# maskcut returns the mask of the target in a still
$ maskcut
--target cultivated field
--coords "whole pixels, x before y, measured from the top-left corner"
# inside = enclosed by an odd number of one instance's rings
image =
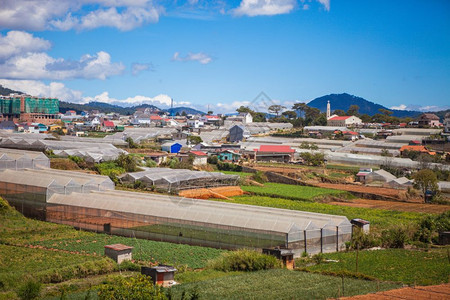
[[[317,274],[281,269],[253,272],[249,272],[223,277],[184,284],[173,288],[175,297],[180,297],[182,291],[196,287],[201,294],[201,299],[325,299],[362,294],[366,294],[374,291],[387,290],[399,287],[400,285],[396,283],[388,283],[346,278],[343,281],[341,277],[328,276]]]
[[[445,212],[450,210],[450,206],[446,205],[430,204],[412,203],[393,201],[376,200],[360,199],[353,199],[340,202],[331,202],[328,204],[336,205],[365,208],[382,209],[399,211],[412,212],[416,212],[431,213],[436,214]]]

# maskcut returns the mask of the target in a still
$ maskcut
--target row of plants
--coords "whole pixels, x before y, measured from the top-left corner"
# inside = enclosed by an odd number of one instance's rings
[[[334,196],[339,197],[348,196],[347,192],[331,189],[305,186],[274,183],[268,182],[270,183],[265,183],[263,187],[251,186],[242,186],[243,190],[250,193],[254,195],[268,196],[269,197],[280,198],[296,200],[311,201],[318,197],[329,196]]]

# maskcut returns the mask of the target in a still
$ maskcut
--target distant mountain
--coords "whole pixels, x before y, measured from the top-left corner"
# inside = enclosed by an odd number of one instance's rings
[[[168,109],[161,109],[153,105],[147,104],[142,104],[137,106],[123,107],[106,103],[100,102],[90,102],[86,104],[79,104],[60,101],[60,112],[64,113],[69,110],[73,110],[80,114],[82,111],[86,111],[97,110],[103,113],[118,113],[124,115],[130,115],[134,113],[137,109],[142,108],[150,108],[156,110],[162,111],[166,111],[174,115],[178,113],[181,115],[184,110],[188,114],[205,114],[205,113],[195,109],[187,107],[176,107]]]
[[[24,93],[21,92],[12,90],[8,88],[4,87],[1,84],[0,86],[0,95],[4,96],[8,96],[13,93],[22,94]]]
[[[367,114],[371,116],[375,114],[379,113],[379,109],[387,109],[393,112],[393,116],[400,117],[415,117],[421,114],[421,112],[417,111],[397,110],[389,109],[379,104],[372,102],[360,97],[355,96],[345,93],[341,94],[332,94],[316,98],[308,103],[308,106],[317,108],[324,112],[326,111],[327,103],[330,100],[331,112],[338,109],[342,110],[347,111],[351,105],[359,105],[359,114]]]
[[[129,107],[125,108],[120,106],[99,102],[92,102],[85,104],[79,104],[61,101],[60,102],[60,113],[64,113],[69,110],[75,110],[78,114],[84,111],[98,110],[99,112],[106,113],[118,113],[124,115],[132,115],[135,111],[134,107]]]
[[[181,115],[183,112],[183,111],[187,114],[199,114],[203,115],[206,113],[193,108],[187,107],[175,107],[173,108],[166,109],[163,111],[166,111],[170,113],[172,115],[176,115],[177,113]]]

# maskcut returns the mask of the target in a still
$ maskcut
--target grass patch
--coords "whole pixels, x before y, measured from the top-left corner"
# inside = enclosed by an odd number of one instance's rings
[[[358,272],[367,275],[386,281],[395,281],[407,284],[427,285],[436,284],[447,283],[449,279],[450,266],[447,255],[447,249],[434,249],[427,252],[401,249],[385,249],[387,250],[365,251],[359,251]],[[340,261],[336,263],[323,263],[306,268],[313,271],[330,271],[334,272],[345,271],[356,271],[356,252],[341,252],[337,253],[324,254],[325,258]]]
[[[49,240],[37,241],[32,244],[39,245],[51,248],[67,250],[98,255],[103,255],[104,251],[104,245],[120,243],[134,247],[133,254],[133,258],[138,260],[149,261],[153,263],[165,263],[173,265],[186,265],[191,268],[201,268],[206,266],[207,261],[220,255],[223,251],[218,249],[203,247],[184,245],[186,244],[177,244],[116,236],[112,236],[104,234],[98,234],[82,232],[80,236],[73,238],[54,240]]]
[[[155,224],[153,225],[142,226],[131,228],[137,231],[152,233],[157,234],[155,237],[159,235],[170,236],[178,242],[192,242],[198,239],[198,242],[207,241],[213,242],[219,248],[226,248],[231,246],[238,245],[245,247],[270,248],[270,247],[283,246],[285,242],[285,237],[281,235],[277,236],[272,234],[256,233],[252,233],[245,231],[215,228],[214,226],[210,227],[205,227],[186,224],[181,224],[177,226],[173,224]]]
[[[244,204],[287,209],[320,213],[346,216],[349,220],[355,218],[361,218],[370,221],[372,226],[376,228],[386,228],[392,225],[402,224],[406,225],[415,224],[429,214],[424,213],[408,212],[394,211],[377,209],[354,207],[340,206],[320,203],[301,201],[292,200],[277,198],[244,195],[233,197],[233,200],[217,199],[212,199],[210,200]]]
[[[224,250],[211,248],[161,242],[117,236],[113,236],[76,230],[69,226],[45,222],[26,218],[15,210],[9,208],[6,212],[0,215],[0,243],[14,245],[39,245],[44,247],[71,251],[83,254],[92,254],[101,256],[104,252],[104,245],[110,244],[121,243],[135,247],[133,254],[135,259],[161,263],[167,263],[179,265],[186,265],[191,268],[201,268],[206,266],[207,261],[220,255]]]
[[[343,196],[348,194],[347,192],[331,189],[306,186],[273,183],[264,183],[264,187],[252,186],[242,186],[241,188],[245,191],[257,195],[295,200],[313,201],[314,198],[326,196],[330,195],[337,196]]]
[[[79,255],[70,253],[50,251],[39,249],[34,249],[4,245],[0,245],[0,280],[3,284],[3,289],[8,290],[12,289],[23,283],[27,279],[31,279],[38,280],[44,283],[59,282],[70,278],[83,277],[87,275],[111,271],[115,268],[115,264],[112,260],[101,257]]]
[[[238,275],[243,273],[242,271],[224,272],[211,269],[204,269],[206,270],[196,271],[188,271],[181,273],[176,273],[175,276],[175,281],[182,283],[188,283],[197,282],[214,279],[230,276]]]
[[[199,291],[201,299],[323,299],[362,294],[397,288],[401,285],[393,283],[379,283],[372,281],[344,278],[344,294],[342,288],[342,279],[338,277],[281,269],[276,269],[253,272],[248,272],[231,276],[221,276],[217,278],[203,281],[184,284],[179,285],[172,288],[175,299],[179,298],[183,291],[187,291],[195,289]]]
[[[232,171],[224,171],[218,170],[220,171],[216,171],[219,172],[230,175],[238,175],[242,178],[246,178],[251,176],[255,174],[251,173],[242,172]]]

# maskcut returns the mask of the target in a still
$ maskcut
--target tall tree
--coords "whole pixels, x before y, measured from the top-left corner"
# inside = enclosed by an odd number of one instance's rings
[[[306,103],[295,103],[292,107],[293,110],[299,112],[300,116],[303,116],[307,108],[308,107]]]
[[[438,180],[436,174],[432,170],[428,169],[423,169],[419,171],[414,175],[414,187],[420,190],[422,190],[421,191],[423,195],[425,201],[426,199],[426,195],[427,191],[435,192],[438,191]]]
[[[359,112],[358,112],[360,108],[358,105],[351,105],[348,110],[347,113],[350,116],[358,116],[359,114]]]
[[[297,118],[297,113],[295,111],[289,110],[290,111],[286,111],[282,113],[282,115],[289,119],[293,119]]]
[[[286,107],[281,105],[272,105],[268,107],[268,111],[271,113],[275,113],[278,118],[279,114],[279,113],[285,109],[286,109]]]

